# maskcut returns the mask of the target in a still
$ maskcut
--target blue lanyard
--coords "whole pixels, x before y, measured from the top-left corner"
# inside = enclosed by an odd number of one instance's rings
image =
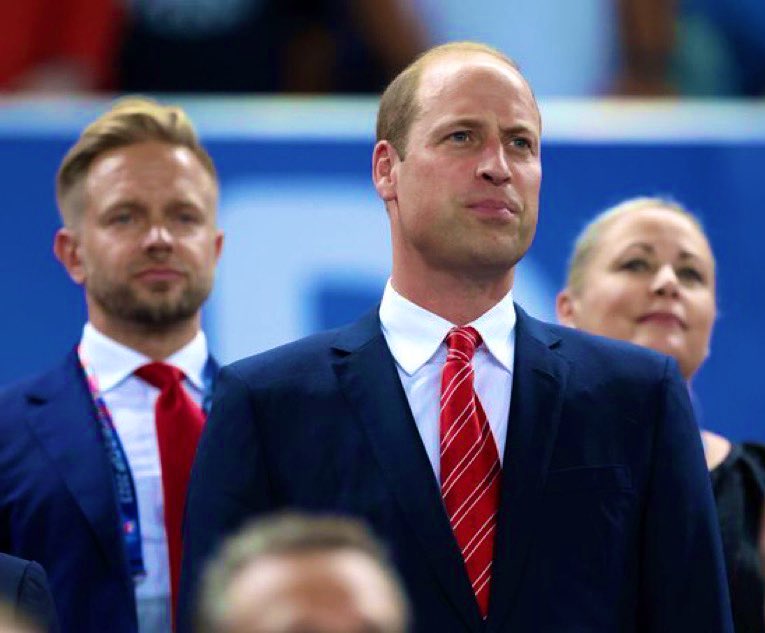
[[[142,543],[136,491],[132,475],[124,449],[114,426],[112,417],[101,394],[96,377],[83,355],[82,351],[78,347],[78,355],[96,411],[98,424],[111,466],[117,496],[122,535],[126,550],[130,572],[133,578],[140,578],[146,575],[143,559]]]

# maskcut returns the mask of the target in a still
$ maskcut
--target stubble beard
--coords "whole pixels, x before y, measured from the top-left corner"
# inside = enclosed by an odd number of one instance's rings
[[[133,324],[151,332],[160,332],[170,329],[195,317],[211,291],[212,279],[197,279],[185,287],[177,298],[172,296],[170,284],[156,284],[150,291],[151,296],[147,298],[141,297],[129,284],[111,284],[104,281],[89,284],[88,291],[90,295],[106,314],[120,321]]]

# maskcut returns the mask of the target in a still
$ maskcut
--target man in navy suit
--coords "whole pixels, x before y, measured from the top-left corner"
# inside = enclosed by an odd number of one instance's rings
[[[356,323],[243,360],[221,371],[192,474],[187,504],[180,618],[186,617],[201,566],[223,537],[248,519],[283,507],[360,516],[387,543],[411,598],[417,633],[728,632],[731,626],[719,540],[707,473],[685,386],[673,361],[658,354],[536,321],[512,302],[514,268],[530,246],[536,228],[541,177],[540,114],[530,88],[511,60],[484,45],[460,43],[434,48],[399,75],[381,97],[373,159],[373,182],[388,211],[392,240],[392,274],[379,307]]]
[[[54,252],[72,279],[84,287],[88,319],[77,347],[49,372],[0,390],[0,550],[40,562],[47,569],[63,632],[167,633],[171,628],[171,584],[180,567],[180,523],[187,479],[203,415],[201,407],[214,370],[200,326],[200,308],[210,291],[223,237],[216,226],[217,180],[214,167],[183,110],[142,99],[121,100],[88,127],[63,159],[57,178],[57,197],[64,226],[55,235]],[[184,412],[182,419],[167,414],[174,405]]]

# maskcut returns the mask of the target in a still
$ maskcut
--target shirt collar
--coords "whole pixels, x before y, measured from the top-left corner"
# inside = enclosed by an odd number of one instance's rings
[[[406,299],[395,290],[389,280],[385,288],[379,312],[383,333],[396,362],[409,375],[413,374],[432,358],[454,324]],[[510,372],[512,372],[514,333],[516,317],[511,290],[502,300],[470,324],[479,332],[489,353]]]
[[[95,328],[89,321],[84,327],[80,346],[81,354],[84,358],[97,378],[99,389],[103,392],[109,391],[133,374],[140,366],[152,362],[150,358],[110,338]],[[164,361],[169,364],[181,369],[189,382],[200,391],[204,390],[203,372],[208,358],[208,349],[205,335],[200,329],[191,341]]]

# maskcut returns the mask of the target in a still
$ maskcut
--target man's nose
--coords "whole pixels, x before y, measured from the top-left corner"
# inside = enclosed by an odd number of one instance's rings
[[[488,181],[495,185],[502,185],[508,183],[511,179],[511,174],[505,149],[502,143],[497,140],[488,144],[484,147],[478,169],[478,175],[480,178]]]
[[[171,248],[173,241],[173,235],[166,225],[162,223],[155,223],[150,226],[145,239],[145,244],[147,248]]]
[[[675,271],[671,265],[667,264],[660,267],[657,271],[652,284],[652,291],[663,296],[677,296],[679,291],[679,281]]]

